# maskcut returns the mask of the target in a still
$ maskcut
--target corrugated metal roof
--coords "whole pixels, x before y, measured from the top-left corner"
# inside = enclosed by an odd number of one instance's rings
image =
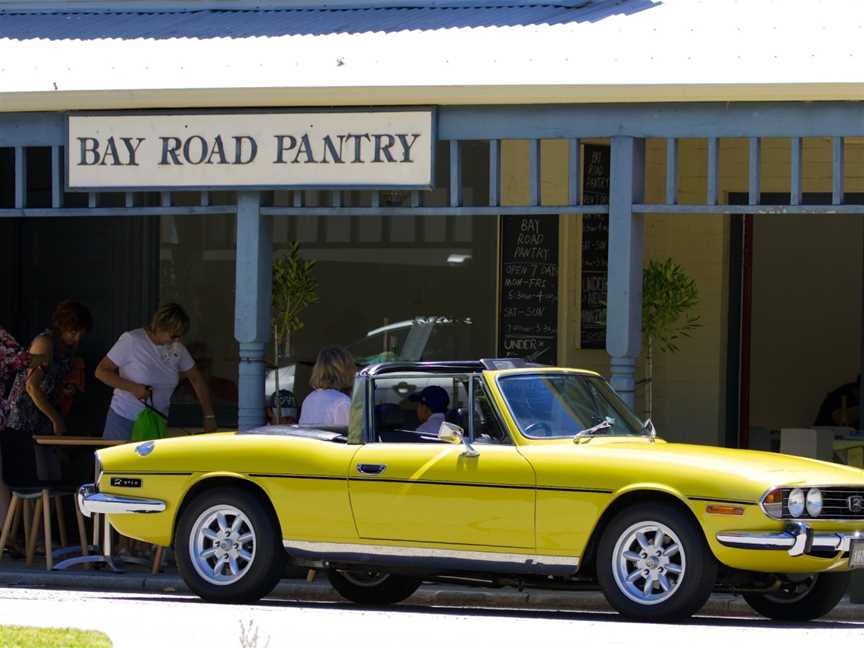
[[[557,5],[494,5],[484,6],[339,9],[293,9],[226,11],[222,10],[155,12],[110,12],[26,13],[0,12],[0,37],[18,40],[40,39],[61,40],[190,38],[194,39],[274,37],[316,35],[372,33],[391,33],[408,30],[419,31],[472,28],[567,24],[590,17],[591,13],[602,10],[602,5],[616,5],[621,2],[607,2],[579,9]]]
[[[216,88],[285,90],[286,101],[296,88],[469,88],[474,101],[481,100],[483,88],[520,86],[549,89],[537,93],[538,100],[561,101],[567,88],[595,87],[594,100],[601,100],[603,87],[617,90],[609,95],[639,101],[641,89],[664,86],[681,88],[678,99],[700,98],[696,88],[714,87],[714,98],[722,97],[722,87],[864,84],[864,54],[859,47],[864,35],[864,3],[859,0],[596,0],[583,7],[505,3],[452,7],[341,9],[271,9],[232,11],[96,12],[42,12],[0,11],[0,110],[9,109],[17,93],[116,91],[193,91]]]

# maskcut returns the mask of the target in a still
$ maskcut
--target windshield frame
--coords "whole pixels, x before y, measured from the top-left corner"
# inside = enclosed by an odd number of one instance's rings
[[[538,441],[551,440],[575,439],[578,433],[546,436],[538,436],[527,434],[524,430],[522,422],[515,414],[502,384],[502,380],[531,377],[541,379],[549,377],[571,376],[575,378],[591,381],[596,381],[608,388],[610,399],[604,394],[600,395],[609,400],[611,407],[617,411],[623,410],[625,416],[633,417],[629,425],[625,423],[625,428],[638,430],[638,432],[629,432],[625,434],[594,434],[581,438],[601,437],[608,437],[633,438],[646,436],[644,424],[603,377],[598,375],[567,371],[520,372],[516,373],[506,373],[495,377],[496,386],[511,418],[515,424],[521,436],[526,439]],[[639,425],[632,425],[633,421]]]

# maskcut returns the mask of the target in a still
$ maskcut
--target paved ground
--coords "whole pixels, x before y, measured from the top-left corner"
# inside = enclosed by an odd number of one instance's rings
[[[627,622],[614,613],[515,609],[452,608],[429,605],[402,605],[385,611],[368,609],[337,602],[272,599],[253,606],[206,604],[193,596],[173,593],[129,593],[90,591],[0,588],[0,624],[75,627],[105,631],[118,648],[159,646],[255,648],[293,646],[459,648],[463,646],[528,647],[534,645],[624,646],[643,645],[737,646],[804,645],[857,645],[864,637],[864,621],[828,621],[798,625],[783,625],[752,618],[699,616],[687,624],[661,625]]]

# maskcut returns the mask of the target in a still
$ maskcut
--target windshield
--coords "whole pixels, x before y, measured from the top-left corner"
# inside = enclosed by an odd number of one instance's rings
[[[642,424],[605,381],[597,377],[577,374],[535,374],[506,376],[499,377],[500,388],[519,427],[524,435],[531,438],[549,438],[572,437],[607,420],[611,424],[587,433],[596,436],[642,435]]]

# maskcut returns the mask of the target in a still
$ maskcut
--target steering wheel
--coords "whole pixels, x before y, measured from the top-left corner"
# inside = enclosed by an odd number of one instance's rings
[[[537,421],[528,425],[524,429],[524,434],[531,436],[551,436],[551,427],[544,421]]]

